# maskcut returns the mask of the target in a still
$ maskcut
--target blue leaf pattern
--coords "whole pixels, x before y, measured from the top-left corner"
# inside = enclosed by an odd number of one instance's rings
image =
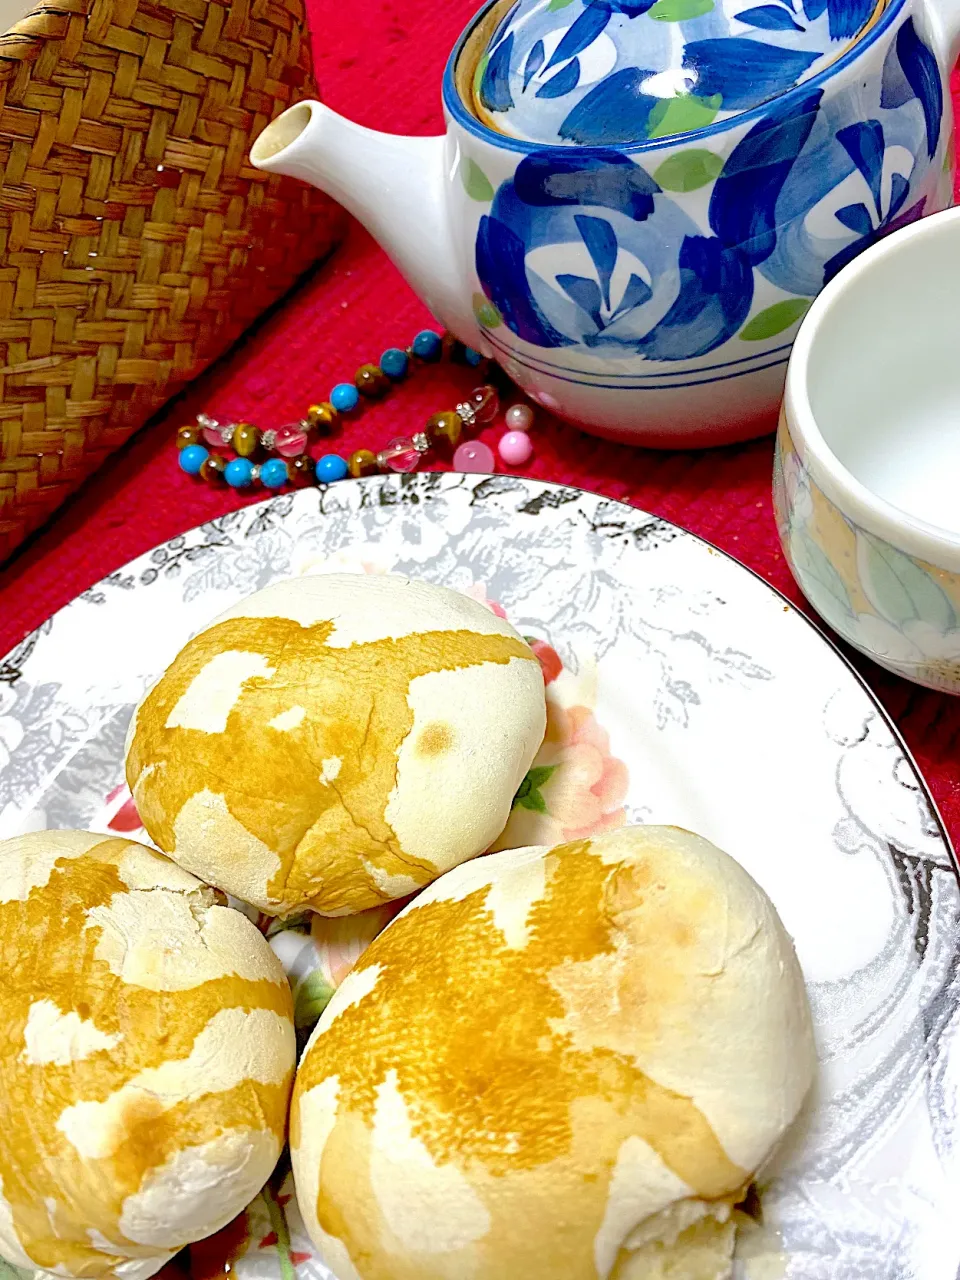
[[[789,11],[776,5],[763,5],[746,10],[736,15],[738,21],[759,29],[784,31],[785,30],[804,31],[803,27],[796,22]]]
[[[827,0],[803,0],[803,7],[804,13],[808,20],[812,22],[821,16],[826,9],[827,5]]]
[[[645,220],[654,211],[653,197],[661,188],[644,170],[618,151],[599,150],[588,157],[571,152],[534,152],[526,157],[516,169],[510,194],[526,205],[537,207],[591,205],[609,208],[638,221]]]
[[[833,40],[849,40],[860,31],[868,20],[875,6],[875,0],[827,0],[829,36]]]
[[[725,245],[739,246],[751,265],[761,263],[774,249],[777,231],[776,204],[784,183],[810,135],[822,97],[820,90],[797,101],[788,111],[768,116],[753,127],[732,152],[713,188],[709,209],[710,226]]]
[[[554,98],[561,97],[572,91],[579,81],[580,73],[579,59],[575,58],[541,86],[536,93],[537,98]]]
[[[479,91],[480,100],[485,107],[492,112],[502,112],[511,109],[514,103],[510,87],[510,66],[513,49],[514,37],[512,31],[492,53],[482,76]]]
[[[484,216],[480,221],[476,246],[476,266],[479,277],[486,287],[487,295],[498,309],[508,327],[521,339],[540,346],[558,347],[572,344],[575,340],[560,333],[551,325],[534,299],[526,282],[526,247],[518,235],[493,216]],[[522,288],[518,288],[518,282],[523,282]]]
[[[601,146],[619,142],[640,140],[647,138],[647,124],[651,111],[661,103],[662,99],[644,94],[639,86],[653,73],[639,68],[625,68],[608,76],[597,84],[568,114],[558,129],[558,134],[563,140],[589,146]]]
[[[648,302],[652,296],[652,289],[647,282],[635,274],[631,275],[620,303],[613,314],[613,319]]]
[[[543,41],[539,39],[531,49],[524,68],[524,91],[528,88],[530,81],[542,66],[545,59],[545,51]]]
[[[870,213],[863,203],[846,206],[836,211],[835,216],[846,227],[861,236],[869,235],[873,228]]]
[[[885,150],[883,130],[879,120],[871,119],[857,122],[837,131],[836,137],[850,157],[870,188],[878,215],[880,210],[882,173]]]
[[[698,75],[693,88],[698,96],[707,97],[720,93],[724,109],[736,111],[748,109],[756,103],[779,95],[789,89],[821,55],[817,52],[786,49],[746,38],[729,37],[688,42],[685,48],[683,66]]]
[[[680,289],[677,299],[667,314],[637,346],[647,358],[667,361],[685,359],[707,354],[734,335],[749,314],[753,293],[753,271],[740,252],[725,249],[718,240],[704,237],[686,237],[679,253]]]
[[[594,280],[569,274],[559,274],[557,278],[557,282],[567,295],[589,315],[599,330],[602,325],[601,310],[603,304],[599,287]]]
[[[608,221],[586,215],[575,215],[575,222],[598,273],[605,306],[610,309],[610,285],[616,262],[618,248],[616,234]]]
[[[586,49],[608,25],[611,17],[610,11],[597,7],[586,8],[565,33],[546,66],[547,71]]]
[[[911,16],[903,25],[897,35],[896,44],[897,56],[907,81],[922,105],[926,127],[928,154],[932,158],[938,145],[943,113],[943,88],[936,59],[917,33]]]

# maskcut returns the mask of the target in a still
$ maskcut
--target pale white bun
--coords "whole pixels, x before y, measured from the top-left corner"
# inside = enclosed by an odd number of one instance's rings
[[[333,574],[282,581],[251,596],[191,640],[137,709],[128,739],[127,779],[146,830],[159,847],[191,872],[271,915],[284,915],[306,907],[327,915],[351,914],[406,895],[489,847],[506,823],[512,800],[542,740],[545,726],[544,686],[536,656],[512,627],[486,607],[454,591],[394,576]]]
[[[705,840],[676,828],[638,826],[557,847],[505,851],[461,866],[430,886],[371,944],[324,1011],[299,1065],[291,1111],[290,1139],[297,1195],[305,1224],[325,1263],[343,1280],[728,1280],[735,1237],[730,1213],[795,1118],[814,1077],[815,1048],[803,979],[793,947],[769,899],[737,863]]]
[[[0,1257],[16,1266],[70,1276],[140,1280],[154,1274],[179,1248],[219,1230],[247,1205],[268,1178],[282,1149],[295,1057],[292,999],[282,967],[253,923],[169,860],[133,841],[76,831],[37,832],[0,842]]]

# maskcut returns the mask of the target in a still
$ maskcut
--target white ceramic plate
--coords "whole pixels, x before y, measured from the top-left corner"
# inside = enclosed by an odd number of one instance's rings
[[[847,663],[793,607],[739,564],[675,527],[632,508],[575,491],[515,478],[428,474],[361,481],[283,496],[216,520],[141,557],[62,610],[0,663],[0,837],[38,826],[136,829],[123,788],[122,750],[127,721],[138,698],[191,633],[242,596],[280,577],[334,568],[416,575],[495,601],[524,634],[536,638],[549,680],[553,733],[512,816],[505,843],[542,843],[629,821],[672,822],[697,830],[736,856],[770,893],[797,943],[814,1008],[822,1071],[811,1111],[764,1196],[765,1216],[782,1258],[740,1263],[742,1277],[822,1280],[956,1280],[960,1263],[957,1009],[960,990],[960,897],[952,853],[920,778],[882,710]],[[330,1275],[312,1256],[282,1170],[242,1220],[196,1252],[194,1266],[208,1275],[227,1257],[240,1280],[319,1280]],[[297,923],[273,942],[301,982],[306,951],[322,945]]]

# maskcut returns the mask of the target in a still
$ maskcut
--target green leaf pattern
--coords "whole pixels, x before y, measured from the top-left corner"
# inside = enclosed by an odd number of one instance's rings
[[[492,184],[478,164],[473,160],[468,158],[460,170],[462,182],[467,193],[471,198],[480,202],[491,202],[494,195],[494,189]]]
[[[811,304],[811,300],[803,298],[788,298],[772,305],[753,316],[740,332],[739,336],[742,341],[759,341],[776,335],[783,332],[798,322],[806,312]]]
[[[678,192],[689,192],[704,186],[716,179],[723,167],[723,159],[707,149],[691,148],[672,155],[657,168],[654,174],[655,180],[663,189]]]
[[[512,808],[521,807],[540,813],[547,813],[547,806],[541,791],[543,787],[556,770],[557,766],[541,766],[530,769],[521,784],[513,801]]]
[[[857,531],[857,567],[863,591],[879,615],[901,629],[910,622],[923,620],[944,634],[957,626],[956,611],[948,596],[930,574],[913,559],[876,536],[862,530]]]
[[[823,551],[804,529],[793,531],[790,542],[790,554],[804,592],[818,612],[833,625],[839,625],[843,619],[852,619],[854,614],[848,591],[841,577]]]

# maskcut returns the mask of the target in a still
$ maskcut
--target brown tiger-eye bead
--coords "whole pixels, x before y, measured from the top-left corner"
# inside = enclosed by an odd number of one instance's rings
[[[351,454],[348,463],[349,473],[355,478],[373,474],[378,471],[378,466],[376,455],[368,449],[360,449]]]
[[[434,442],[447,444],[451,447],[456,447],[461,437],[464,422],[456,411],[451,410],[437,413],[431,416],[425,425],[425,431],[429,439]]]
[[[231,441],[233,449],[239,457],[250,458],[255,455],[260,443],[259,433],[255,427],[247,423],[237,423]]]
[[[312,458],[306,454],[302,454],[287,462],[289,479],[295,487],[305,487],[315,483],[316,479],[315,464]]]
[[[200,475],[203,480],[211,484],[216,485],[224,483],[224,476],[226,465],[224,458],[216,454],[210,454],[200,467]]]
[[[176,437],[177,448],[182,449],[195,444],[201,443],[201,435],[199,427],[195,426],[184,426],[178,429]]]
[[[335,407],[329,402],[323,402],[310,406],[306,416],[306,420],[310,427],[322,434],[329,434],[337,425],[339,414]]]
[[[377,399],[384,395],[390,386],[390,380],[376,364],[364,364],[357,370],[354,381],[359,392],[364,396],[371,399]]]

